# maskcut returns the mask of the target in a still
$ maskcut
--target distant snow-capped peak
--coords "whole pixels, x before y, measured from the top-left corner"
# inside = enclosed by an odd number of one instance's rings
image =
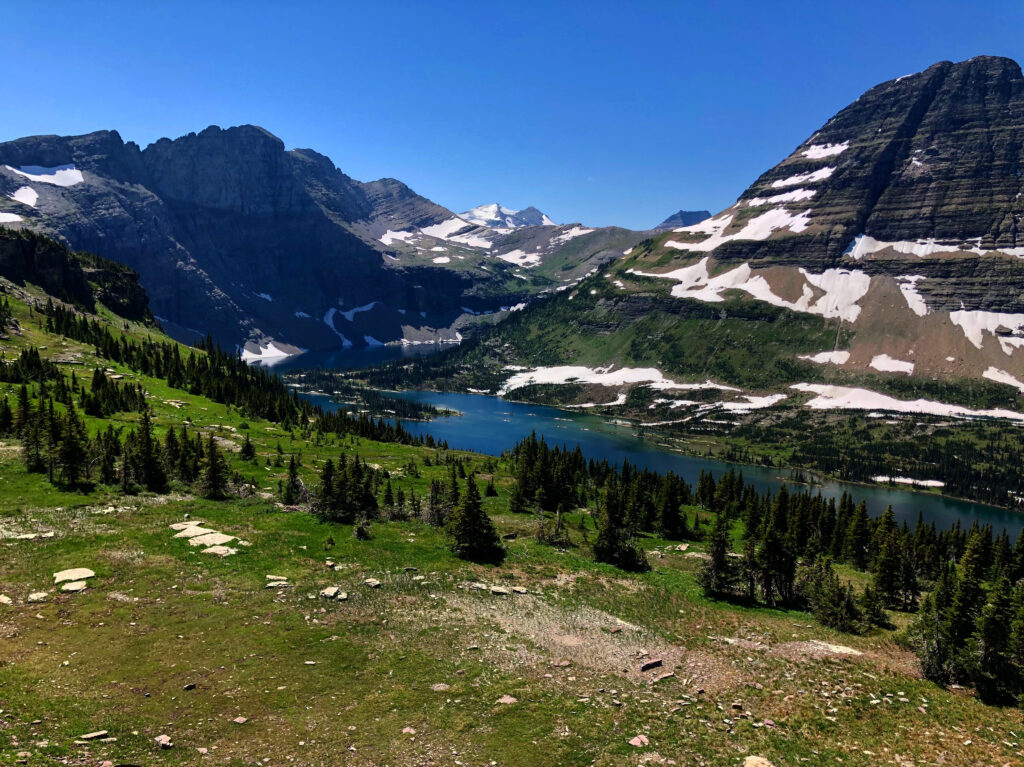
[[[553,226],[557,225],[547,216],[533,206],[520,210],[513,210],[496,203],[482,205],[464,213],[459,214],[462,219],[474,224],[491,228],[512,229],[530,226]]]

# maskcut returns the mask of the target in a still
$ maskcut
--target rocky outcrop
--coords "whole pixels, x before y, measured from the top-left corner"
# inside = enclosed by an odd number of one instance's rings
[[[710,217],[711,213],[707,210],[693,211],[679,210],[654,227],[654,231],[660,231],[693,225]]]
[[[50,295],[89,311],[95,311],[97,299],[121,317],[142,321],[152,320],[145,291],[140,287],[138,274],[123,265],[85,253],[74,253],[62,244],[30,231],[16,231],[0,227],[0,276],[20,285],[30,282]]]

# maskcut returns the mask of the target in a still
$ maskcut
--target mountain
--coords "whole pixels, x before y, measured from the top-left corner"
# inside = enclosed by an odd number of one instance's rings
[[[705,210],[697,211],[688,211],[680,210],[667,218],[653,229],[656,231],[693,225],[710,217],[711,215],[710,211]]]
[[[877,85],[839,112],[745,190],[734,205],[710,218],[645,240],[578,288],[510,319],[481,340],[490,351],[468,368],[489,371],[476,382],[497,391],[541,397],[537,384],[567,384],[542,396],[551,401],[610,402],[640,384],[667,380],[738,387],[765,407],[784,401],[818,408],[851,407],[886,410],[873,392],[946,398],[966,405],[1019,409],[1018,395],[1024,391],[1024,120],[1024,77],[1018,64],[1006,58],[980,57],[959,63],[941,62],[922,72]],[[510,365],[536,369],[572,365],[536,375],[500,373]],[[950,410],[885,402],[887,407]],[[698,406],[693,403],[671,413],[678,417]],[[874,390],[852,394],[840,387]],[[733,406],[732,415],[753,409]]]
[[[521,210],[512,210],[495,203],[482,205],[464,213],[460,214],[460,218],[477,225],[498,229],[504,228],[513,229],[529,226],[557,226],[548,216],[532,206]]]
[[[594,237],[594,248],[578,247],[574,238],[593,231],[545,226],[497,231],[465,221],[393,178],[364,183],[344,175],[327,157],[310,149],[286,150],[282,141],[260,127],[248,125],[225,129],[214,126],[173,140],[162,139],[143,149],[110,130],[72,137],[34,136],[0,144],[0,223],[48,234],[75,248],[121,262],[135,268],[166,331],[188,341],[209,333],[227,347],[245,346],[253,358],[288,350],[323,348],[399,341],[417,343],[451,340],[486,315],[488,320],[544,291],[576,279],[617,254],[640,236]],[[545,265],[558,275],[544,274]]]

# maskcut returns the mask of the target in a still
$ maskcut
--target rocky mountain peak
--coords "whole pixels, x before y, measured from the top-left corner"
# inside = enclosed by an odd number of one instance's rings
[[[710,211],[704,210],[694,211],[680,210],[667,218],[653,229],[656,231],[688,226],[698,223],[710,217],[711,215]]]
[[[530,226],[552,226],[556,225],[551,219],[535,207],[531,206],[520,210],[510,209],[498,203],[492,203],[479,206],[459,215],[465,220],[479,226],[502,229],[514,229]]]

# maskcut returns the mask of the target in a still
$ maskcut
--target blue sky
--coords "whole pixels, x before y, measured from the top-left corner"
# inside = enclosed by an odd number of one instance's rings
[[[330,156],[341,170],[362,181],[391,175],[454,211],[497,200],[513,208],[534,204],[559,221],[647,228],[677,209],[723,209],[762,171],[779,161],[829,117],[873,84],[924,68],[937,61],[991,54],[1024,60],[1024,2],[729,2],[387,2],[115,2],[57,2],[6,2],[0,32],[0,86],[5,106],[0,141],[40,133],[74,134],[112,127],[141,145],[214,125],[259,124],[282,138],[288,147],[310,147]]]

